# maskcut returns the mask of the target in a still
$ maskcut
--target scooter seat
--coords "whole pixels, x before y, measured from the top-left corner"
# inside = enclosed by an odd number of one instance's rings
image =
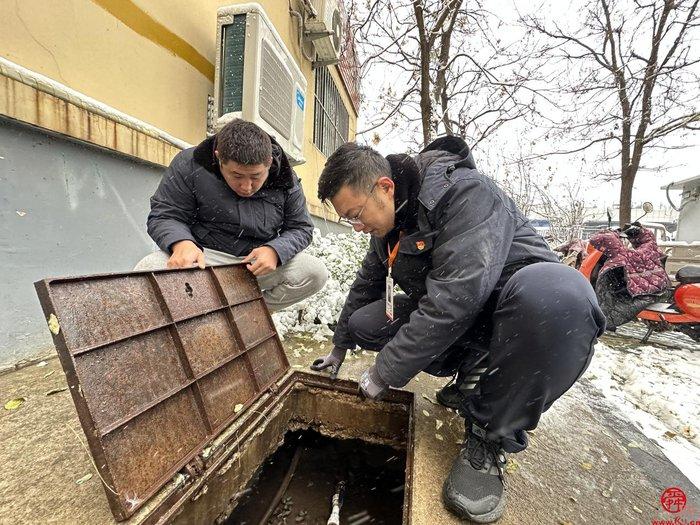
[[[679,269],[676,274],[676,280],[681,283],[685,284],[696,283],[700,283],[700,266],[686,266]]]

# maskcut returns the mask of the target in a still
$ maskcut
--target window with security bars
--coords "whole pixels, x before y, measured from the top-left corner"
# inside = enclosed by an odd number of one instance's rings
[[[329,157],[339,146],[348,141],[349,125],[349,115],[334,81],[327,66],[316,70],[315,91],[314,134],[314,143],[325,156]]]

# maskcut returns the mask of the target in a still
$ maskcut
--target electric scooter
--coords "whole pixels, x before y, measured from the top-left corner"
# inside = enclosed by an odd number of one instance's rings
[[[684,266],[677,271],[675,278],[677,284],[670,289],[668,295],[670,299],[666,301],[649,304],[636,314],[637,319],[647,326],[647,331],[640,342],[645,343],[653,332],[672,330],[682,332],[696,341],[700,341],[700,266]],[[578,270],[595,286],[598,275],[607,258],[605,252],[597,248],[589,241],[586,247],[586,254]],[[647,229],[639,223],[640,219],[654,209],[651,203],[644,203],[645,214],[630,225],[626,225],[620,229],[614,229],[610,227],[611,220],[609,214],[608,230],[623,238],[629,238]],[[663,258],[662,264],[666,262]]]

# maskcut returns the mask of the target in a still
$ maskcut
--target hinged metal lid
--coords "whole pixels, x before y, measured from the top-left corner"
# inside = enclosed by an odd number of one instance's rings
[[[197,455],[214,438],[290,368],[256,279],[242,264],[195,269],[128,273],[42,280],[35,285],[91,451],[105,487],[111,510],[118,520],[126,519]]]

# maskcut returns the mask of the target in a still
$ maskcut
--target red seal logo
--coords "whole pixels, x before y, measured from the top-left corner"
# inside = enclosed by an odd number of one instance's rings
[[[671,513],[676,513],[680,512],[685,508],[687,501],[686,496],[682,489],[675,487],[670,487],[663,492],[660,499],[662,505],[665,510]]]
[[[419,251],[422,251],[425,247],[425,242],[421,240],[420,241],[416,241],[416,246]]]

